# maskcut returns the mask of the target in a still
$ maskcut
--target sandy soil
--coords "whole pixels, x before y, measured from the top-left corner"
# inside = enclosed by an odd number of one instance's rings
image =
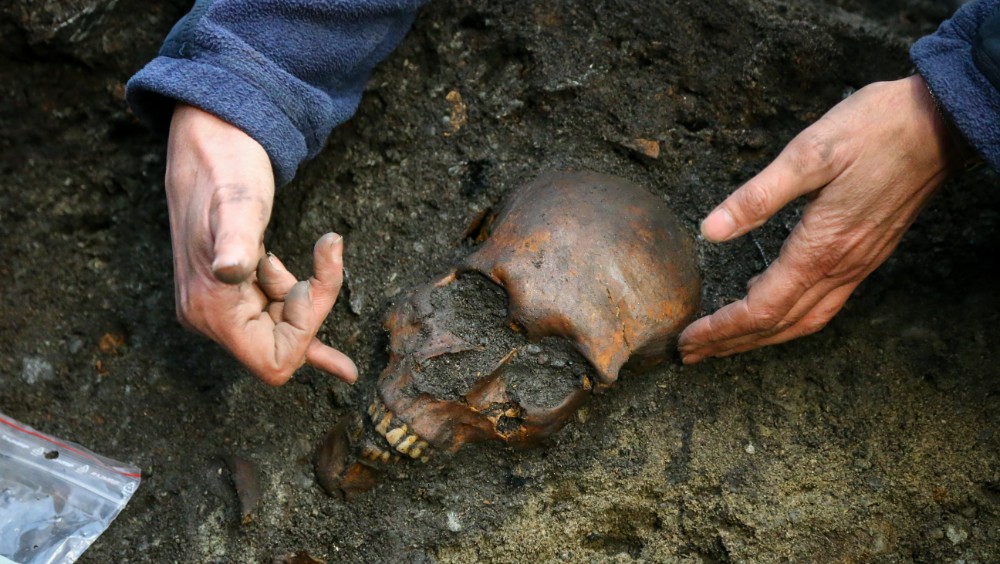
[[[945,1],[719,0],[560,2],[437,0],[424,10],[403,45],[374,75],[358,116],[333,135],[326,151],[279,194],[268,245],[296,272],[307,272],[312,241],[331,228],[346,236],[350,284],[322,336],[354,357],[366,378],[355,390],[307,368],[281,390],[260,385],[211,344],[186,333],[174,322],[169,239],[162,191],[163,145],[141,129],[123,105],[122,82],[149,57],[186,5],[178,0],[10,1],[0,8],[0,313],[0,412],[141,467],[146,477],[134,500],[82,562],[262,562],[301,551],[328,561],[612,561],[994,561],[1000,558],[1000,334],[1000,295],[996,287],[1000,183],[990,171],[977,170],[947,184],[887,264],[859,289],[840,316],[822,333],[790,344],[684,369],[677,363],[627,380],[588,406],[549,446],[527,452],[484,447],[394,472],[382,486],[349,504],[328,496],[315,484],[311,463],[314,447],[337,417],[354,409],[386,360],[380,319],[394,298],[468,251],[461,238],[471,218],[540,170],[577,167],[625,176],[664,197],[692,231],[717,201],[773,158],[788,139],[854,88],[910,73],[906,47],[955,8]],[[773,259],[800,212],[794,205],[750,237],[719,247],[699,244],[707,311],[741,295],[746,280]],[[253,522],[243,525],[225,456],[250,459],[259,474],[263,494]],[[466,118],[456,117],[453,91],[461,94]]]

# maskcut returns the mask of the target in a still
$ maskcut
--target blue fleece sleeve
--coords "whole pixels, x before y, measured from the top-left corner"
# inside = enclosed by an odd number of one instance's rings
[[[356,110],[371,69],[397,46],[409,29],[421,0],[198,0],[192,10],[172,29],[158,56],[129,80],[126,90],[127,100],[137,117],[160,133],[167,132],[175,101],[181,101],[203,109],[242,129],[262,145],[270,157],[278,186],[290,182],[301,162],[315,156],[322,148],[332,128],[350,118]]]
[[[1000,8],[1000,0],[976,0],[963,6],[933,34],[922,38],[913,45],[910,52],[914,64],[942,108],[974,149],[996,170],[1000,170],[1000,93],[976,64],[974,54],[982,24]]]

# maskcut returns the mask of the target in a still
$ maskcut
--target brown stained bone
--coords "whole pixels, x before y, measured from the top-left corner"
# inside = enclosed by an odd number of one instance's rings
[[[385,325],[390,334],[390,362],[380,376],[363,433],[375,434],[377,443],[403,458],[425,459],[431,451],[455,452],[469,442],[496,440],[515,446],[531,446],[561,429],[594,390],[614,385],[623,368],[639,372],[671,358],[674,338],[699,310],[700,284],[693,243],[661,199],[625,179],[587,172],[549,173],[512,192],[496,216],[482,221],[491,231],[485,242],[446,274],[409,292],[391,311]],[[470,333],[463,291],[489,295],[491,288],[501,287],[507,302],[506,316],[491,330],[504,346],[486,346]],[[539,369],[528,353],[531,346],[568,360],[566,369]],[[355,470],[345,461],[328,485],[337,487]],[[369,466],[372,456],[361,457],[355,465]],[[481,275],[491,282],[476,282]]]
[[[602,384],[611,385],[627,361],[646,369],[669,358],[673,339],[700,308],[700,276],[695,260],[693,242],[661,199],[625,179],[592,173],[554,173],[542,177],[515,192],[499,214],[487,243],[465,259],[458,269],[481,271],[509,293],[511,318],[527,330],[530,339],[557,335],[571,340],[596,369]]]

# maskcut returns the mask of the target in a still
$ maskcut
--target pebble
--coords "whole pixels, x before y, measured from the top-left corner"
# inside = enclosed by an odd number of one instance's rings
[[[447,511],[447,527],[449,531],[456,533],[462,531],[462,526],[455,511]]]
[[[55,375],[53,366],[46,359],[39,357],[25,357],[22,361],[22,370],[21,377],[28,385],[33,385],[43,381],[49,381],[54,379]]]
[[[534,344],[530,344],[525,347],[526,354],[535,355],[541,352],[541,346]]]
[[[963,529],[957,528],[953,525],[948,525],[946,528],[946,537],[950,540],[952,544],[956,545],[961,543],[965,541],[968,537],[968,533]]]

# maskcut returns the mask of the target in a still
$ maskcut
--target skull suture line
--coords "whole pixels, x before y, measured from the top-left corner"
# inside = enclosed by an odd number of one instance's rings
[[[594,391],[613,385],[623,368],[639,372],[670,358],[675,337],[699,310],[700,280],[692,241],[660,198],[624,179],[588,172],[548,173],[514,191],[496,215],[487,219],[488,239],[446,274],[413,290],[391,310],[385,325],[390,334],[390,362],[380,376],[366,416],[351,416],[332,430],[317,454],[317,477],[326,490],[350,496],[374,487],[377,465],[408,458],[426,461],[433,452],[454,452],[469,442],[497,440],[516,446],[531,446],[559,430]]]

